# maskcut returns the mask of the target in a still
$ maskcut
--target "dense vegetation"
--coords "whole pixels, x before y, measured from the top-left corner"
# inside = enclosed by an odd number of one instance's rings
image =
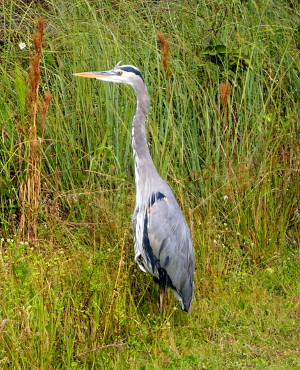
[[[298,0],[253,0],[153,1],[63,0],[25,1],[8,0],[3,3],[1,16],[0,157],[0,367],[4,369],[109,368],[233,369],[244,368],[290,369],[300,367],[299,296],[300,188],[299,184],[300,152],[299,140],[300,96],[300,6]],[[159,171],[172,187],[191,227],[197,262],[195,299],[191,316],[181,312],[169,293],[165,313],[160,315],[158,309],[158,290],[151,278],[138,270],[133,260],[131,215],[134,204],[134,187],[130,123],[135,110],[135,96],[129,87],[76,79],[71,74],[75,72],[111,69],[118,61],[140,67],[148,86],[152,104],[148,122],[149,146]]]

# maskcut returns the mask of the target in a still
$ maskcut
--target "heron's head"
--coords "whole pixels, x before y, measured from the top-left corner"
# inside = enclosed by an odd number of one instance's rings
[[[75,73],[75,76],[91,78],[95,78],[99,80],[118,83],[122,83],[127,84],[133,86],[139,81],[143,80],[142,74],[139,69],[131,65],[123,65],[121,66],[117,65],[112,69],[108,71],[91,72],[87,72]]]

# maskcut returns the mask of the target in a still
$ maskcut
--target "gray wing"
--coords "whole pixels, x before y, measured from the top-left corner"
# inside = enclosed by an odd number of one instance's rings
[[[148,211],[148,233],[149,243],[153,253],[154,257],[158,260],[160,268],[164,269],[171,281],[173,287],[182,299],[184,304],[189,307],[192,299],[193,291],[193,281],[195,266],[194,255],[189,228],[176,201],[172,195],[167,197],[160,193],[160,196],[151,201]]]

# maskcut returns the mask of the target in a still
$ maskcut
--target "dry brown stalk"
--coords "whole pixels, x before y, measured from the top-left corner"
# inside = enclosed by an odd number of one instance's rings
[[[31,61],[29,77],[29,89],[27,97],[27,106],[29,114],[29,128],[26,134],[28,138],[28,149],[24,148],[24,157],[27,158],[27,163],[25,178],[19,189],[20,198],[22,207],[20,221],[20,236],[29,241],[33,241],[37,239],[38,235],[38,231],[37,227],[38,221],[38,212],[40,203],[41,183],[41,162],[42,158],[41,149],[41,145],[42,139],[38,138],[38,114],[39,100],[40,70],[40,65],[42,54],[42,43],[44,32],[44,21],[39,17],[37,24],[38,31],[33,40],[35,47],[35,52],[31,57]],[[49,104],[51,99],[50,94],[44,97],[44,105],[42,104],[42,119],[44,122],[47,113]]]

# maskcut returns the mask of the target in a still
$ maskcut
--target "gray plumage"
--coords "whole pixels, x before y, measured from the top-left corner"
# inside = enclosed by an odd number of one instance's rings
[[[194,283],[193,284],[195,266],[194,255],[190,231],[178,204],[168,184],[159,176],[151,157],[147,142],[145,122],[149,109],[149,99],[146,85],[140,72],[136,67],[127,65],[123,66],[116,66],[111,71],[77,73],[76,76],[96,78],[100,80],[128,84],[134,88],[137,98],[137,108],[132,124],[132,143],[134,158],[136,193],[136,200],[133,221],[135,260],[142,271],[150,273],[160,285],[160,309],[163,310],[163,303],[165,287],[171,288],[180,303],[180,307],[185,311],[190,312],[193,297]]]

